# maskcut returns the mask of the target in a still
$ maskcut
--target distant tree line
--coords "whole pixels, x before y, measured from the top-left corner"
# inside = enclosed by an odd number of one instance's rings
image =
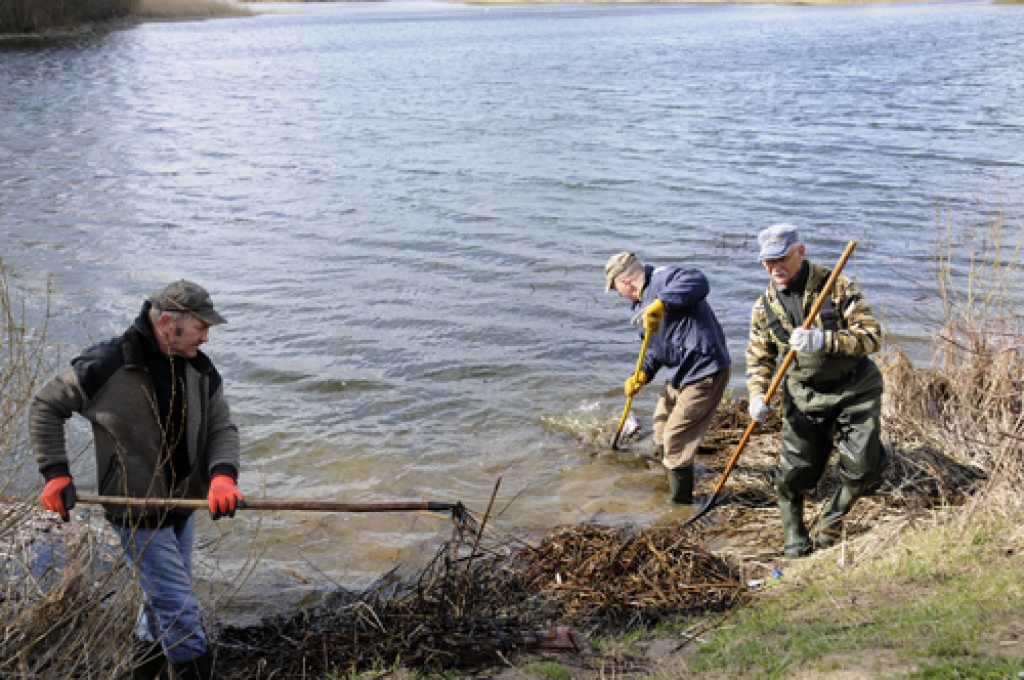
[[[37,31],[49,28],[74,26],[80,23],[125,16],[137,5],[138,0],[0,0],[0,33],[17,33]]]

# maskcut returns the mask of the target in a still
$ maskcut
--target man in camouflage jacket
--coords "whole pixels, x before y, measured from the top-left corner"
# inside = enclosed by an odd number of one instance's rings
[[[782,443],[775,481],[785,537],[784,555],[795,558],[809,551],[810,541],[803,519],[804,496],[821,480],[835,442],[839,450],[838,472],[843,484],[826,505],[816,530],[817,547],[830,547],[842,536],[842,521],[857,499],[870,491],[890,458],[880,441],[880,415],[883,386],[882,375],[868,356],[881,348],[881,328],[864,297],[853,283],[841,275],[809,330],[800,328],[819,296],[831,271],[805,259],[806,251],[794,226],[780,223],[760,232],[760,258],[772,280],[767,290],[754,304],[746,358],[751,417],[763,423],[771,409],[763,400],[775,373],[777,360],[792,348],[796,355],[783,384],[783,418]]]

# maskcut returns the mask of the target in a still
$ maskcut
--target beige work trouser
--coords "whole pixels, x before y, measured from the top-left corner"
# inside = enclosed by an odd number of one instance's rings
[[[731,369],[728,368],[677,389],[666,383],[661,392],[654,413],[654,444],[664,447],[663,465],[670,470],[692,465],[700,442],[706,433],[729,382]]]

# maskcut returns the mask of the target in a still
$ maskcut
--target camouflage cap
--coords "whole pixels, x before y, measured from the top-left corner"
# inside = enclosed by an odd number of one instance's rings
[[[605,293],[611,291],[614,286],[615,279],[629,268],[637,259],[636,254],[629,252],[621,252],[610,257],[605,266],[606,286]]]
[[[182,279],[167,286],[160,292],[152,295],[149,299],[154,308],[163,311],[170,311],[190,313],[209,325],[215,325],[228,323],[214,308],[211,297],[203,287],[195,283]]]
[[[801,243],[797,229],[793,224],[780,223],[771,226],[761,231],[758,237],[758,243],[760,247],[759,260],[778,259],[784,257],[791,247]]]

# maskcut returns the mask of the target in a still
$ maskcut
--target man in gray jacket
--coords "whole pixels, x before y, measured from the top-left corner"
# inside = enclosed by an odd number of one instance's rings
[[[146,301],[134,323],[123,335],[91,347],[72,360],[70,367],[47,382],[33,399],[29,413],[31,438],[39,470],[46,481],[41,503],[67,521],[77,498],[65,446],[64,424],[76,412],[93,424],[99,495],[146,499],[207,498],[213,519],[231,515],[245,503],[236,485],[239,467],[239,437],[224,396],[221,376],[199,347],[207,341],[210,326],[227,322],[215,309],[205,288],[183,279],[169,285]],[[161,678],[168,660],[178,680],[213,677],[213,659],[201,625],[198,601],[190,580],[195,521],[191,510],[142,508],[137,505],[105,505],[105,513],[137,572],[146,597],[145,620],[152,646],[134,672],[136,678]]]

